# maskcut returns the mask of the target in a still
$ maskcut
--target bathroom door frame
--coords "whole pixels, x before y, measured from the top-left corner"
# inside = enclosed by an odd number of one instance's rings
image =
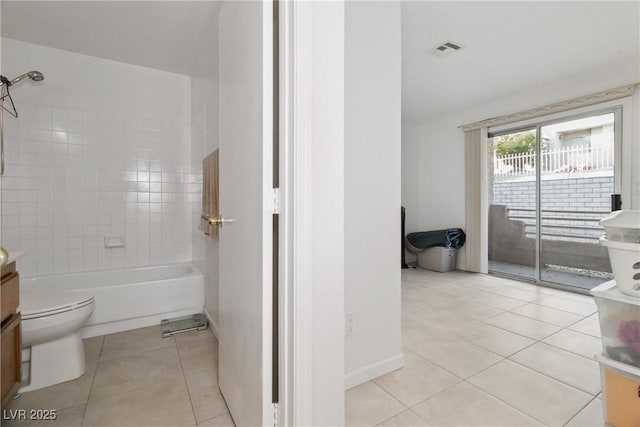
[[[329,2],[280,2],[280,183],[279,330],[279,379],[280,397],[278,425],[344,425],[344,420],[344,209],[344,167],[337,167],[338,173],[327,174],[327,165],[344,164],[344,0]]]

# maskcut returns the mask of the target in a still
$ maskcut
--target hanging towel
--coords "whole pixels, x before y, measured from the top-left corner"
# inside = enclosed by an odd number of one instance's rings
[[[202,182],[202,209],[200,223],[200,228],[206,235],[218,239],[218,226],[210,224],[206,218],[215,218],[219,217],[219,175],[218,171],[219,163],[219,150],[217,149],[204,159],[202,163],[202,171],[203,175]]]

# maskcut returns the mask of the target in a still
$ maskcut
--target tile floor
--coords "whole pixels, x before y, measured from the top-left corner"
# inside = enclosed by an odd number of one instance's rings
[[[84,340],[88,371],[78,379],[24,394],[13,402],[9,409],[54,409],[58,412],[56,421],[24,422],[9,421],[5,418],[1,425],[12,426],[41,425],[51,427],[100,426],[127,427],[132,426],[209,427],[234,425],[217,385],[217,341],[210,330],[181,333],[168,338],[162,338],[160,326],[156,326]]]
[[[437,273],[418,269],[403,270],[402,292],[404,368],[348,390],[346,394],[346,424],[352,426],[598,426],[603,427],[599,366],[592,356],[601,350],[597,310],[593,298],[496,277],[462,272]]]
[[[461,272],[438,273],[413,269],[404,271],[402,284],[404,368],[348,390],[346,394],[346,424],[352,426],[561,426],[575,427],[603,426],[598,364],[591,357],[601,349],[596,309],[593,298],[495,277]],[[217,342],[210,330],[180,334],[163,339],[159,327],[150,327],[86,340],[87,372],[79,379],[25,394],[13,402],[9,409],[57,409],[57,421],[42,421],[41,426],[137,426],[234,426],[217,385]],[[2,426],[20,426],[38,424],[3,420]]]

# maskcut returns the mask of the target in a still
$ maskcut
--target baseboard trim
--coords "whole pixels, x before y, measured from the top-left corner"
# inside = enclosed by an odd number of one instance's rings
[[[219,331],[218,327],[216,323],[213,319],[211,315],[205,307],[204,312],[204,313],[207,319],[208,319],[209,325],[216,338],[219,338]]]
[[[351,372],[345,375],[345,389],[349,389],[356,386],[364,383],[370,380],[401,368],[404,366],[404,356],[402,352],[393,356]]]

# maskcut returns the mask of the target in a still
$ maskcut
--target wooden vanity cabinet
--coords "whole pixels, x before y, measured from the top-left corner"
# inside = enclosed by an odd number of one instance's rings
[[[1,357],[0,361],[1,369],[0,375],[1,407],[5,408],[9,401],[19,391],[21,379],[21,316],[17,310],[19,303],[19,278],[14,261],[2,268],[0,287],[0,304],[1,334],[0,349]]]

